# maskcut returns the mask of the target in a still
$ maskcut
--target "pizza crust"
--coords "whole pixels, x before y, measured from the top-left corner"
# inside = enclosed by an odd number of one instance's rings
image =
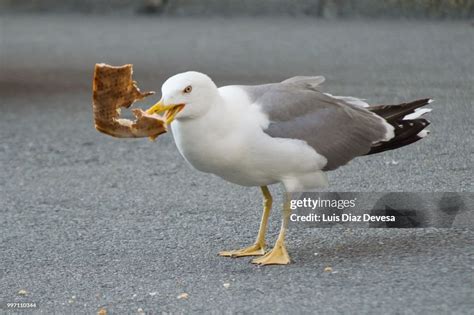
[[[167,132],[166,125],[162,117],[156,114],[151,115],[138,108],[131,110],[136,118],[134,121],[127,119],[120,118],[120,114],[121,108],[128,108],[135,102],[155,93],[153,92],[141,92],[132,77],[133,68],[131,64],[120,66],[112,66],[105,64],[96,64],[95,67],[93,83],[93,107],[95,127],[98,131],[114,137],[123,138],[128,138],[149,137],[153,139],[163,133]]]

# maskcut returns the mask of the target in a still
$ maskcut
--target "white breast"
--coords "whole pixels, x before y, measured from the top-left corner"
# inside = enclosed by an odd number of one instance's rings
[[[210,126],[205,120],[199,119],[195,119],[183,122],[175,121],[171,124],[173,134],[178,150],[188,163],[200,171],[213,173],[220,168],[226,168],[230,163],[233,157],[238,153],[235,146],[230,145],[228,137],[219,137],[218,131]]]
[[[248,184],[246,180],[240,178],[245,169],[244,160],[247,153],[245,149],[248,147],[248,131],[245,130],[245,125],[249,123],[249,119],[244,117],[247,113],[241,108],[249,103],[244,94],[235,88],[228,87],[226,88],[221,88],[223,98],[221,104],[217,104],[203,116],[197,118],[186,120],[176,120],[172,122],[171,126],[174,138],[179,151],[189,164],[201,171],[215,174],[224,178],[232,182],[237,182],[243,185]]]

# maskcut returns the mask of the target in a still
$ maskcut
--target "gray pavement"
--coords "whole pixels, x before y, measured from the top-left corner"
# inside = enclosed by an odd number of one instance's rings
[[[435,99],[430,137],[407,148],[359,159],[329,175],[332,191],[438,191],[473,192],[472,179],[473,136],[474,28],[465,22],[321,21],[299,19],[167,19],[120,17],[48,16],[0,16],[0,105],[0,301],[38,301],[38,313],[94,313],[103,306],[112,314],[137,313],[139,308],[151,314],[160,312],[187,313],[318,313],[467,314],[473,307],[473,229],[315,229],[292,223],[287,244],[295,263],[288,266],[255,267],[246,259],[227,259],[216,256],[218,250],[240,247],[253,241],[258,227],[261,203],[259,190],[236,186],[189,168],[178,153],[169,134],[161,137],[154,143],[144,140],[117,140],[98,133],[92,127],[90,87],[94,62],[134,63],[135,76],[143,90],[159,90],[164,78],[189,68],[210,74],[218,84],[277,81],[296,74],[318,74],[327,76],[326,88],[333,94],[360,96],[374,103],[394,103],[427,96]],[[269,233],[271,244],[279,227],[280,186],[274,188],[276,200]],[[21,288],[28,291],[26,298],[16,294]],[[190,294],[188,299],[176,299],[183,292]],[[331,265],[333,273],[323,271]],[[142,106],[159,98],[159,94]]]

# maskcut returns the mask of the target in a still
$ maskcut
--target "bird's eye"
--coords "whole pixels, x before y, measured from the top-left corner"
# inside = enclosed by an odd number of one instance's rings
[[[183,91],[183,93],[190,93],[192,90],[192,86],[187,86]]]

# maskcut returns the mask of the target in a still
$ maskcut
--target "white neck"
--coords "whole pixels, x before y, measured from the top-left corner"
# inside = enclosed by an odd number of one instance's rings
[[[234,115],[232,108],[224,100],[224,99],[220,93],[216,93],[212,100],[207,99],[208,103],[207,110],[196,117],[193,117],[177,119],[172,125],[180,126],[181,129],[185,129],[190,132],[193,128],[195,132],[205,131],[222,136],[232,131],[232,128],[229,128],[229,124],[235,124],[235,119],[231,119],[232,115]]]

